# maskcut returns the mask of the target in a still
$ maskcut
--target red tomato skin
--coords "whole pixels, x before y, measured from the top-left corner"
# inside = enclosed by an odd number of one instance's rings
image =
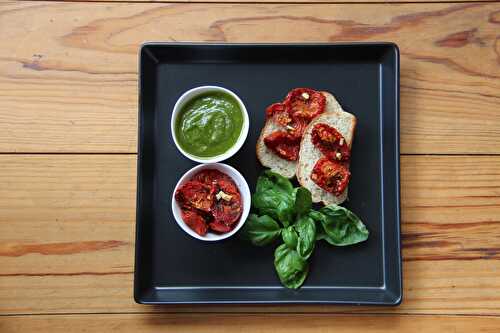
[[[295,137],[284,131],[277,131],[270,134],[264,138],[264,145],[271,150],[276,154],[282,158],[291,161],[296,161],[298,158],[300,146],[300,138]]]
[[[343,193],[347,187],[351,175],[348,169],[348,165],[345,163],[337,161],[333,161],[324,156],[323,155],[316,163],[311,173],[311,180],[324,190],[337,196]]]

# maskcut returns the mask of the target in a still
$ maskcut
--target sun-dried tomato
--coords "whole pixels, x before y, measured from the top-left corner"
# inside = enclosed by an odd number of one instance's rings
[[[344,192],[348,184],[350,177],[350,173],[347,164],[342,162],[331,160],[324,156],[323,155],[316,163],[311,174],[311,180],[324,190],[337,196]]]
[[[224,233],[232,230],[241,216],[242,212],[242,204],[241,195],[237,187],[232,178],[222,172],[215,169],[205,169],[196,174],[176,191],[175,198],[182,210],[182,218],[187,225],[196,232],[201,235],[205,235],[209,228],[215,232],[220,233]]]
[[[202,236],[206,235],[208,228],[206,221],[202,215],[194,210],[191,210],[183,209],[181,213],[183,221],[193,230],[198,234]]]
[[[212,206],[213,202],[213,197],[210,192],[211,192],[211,187],[208,185],[195,180],[191,180],[182,185],[176,192],[175,197],[176,201],[180,204],[180,206],[187,209],[191,208],[195,208],[205,212],[209,212]]]
[[[270,134],[264,138],[264,144],[271,150],[276,154],[282,158],[291,161],[296,161],[298,158],[300,146],[300,138],[292,135],[285,131],[277,131]]]
[[[311,135],[313,144],[327,157],[332,160],[345,161],[349,161],[350,157],[350,150],[348,145],[344,137],[334,128],[326,124],[317,124],[313,127]]]
[[[211,211],[216,222],[220,222],[226,225],[231,226],[238,221],[242,213],[242,202],[240,193],[233,181],[224,179],[218,179],[214,185],[212,190],[215,195],[214,203]]]
[[[292,118],[301,118],[306,120],[309,122],[316,117],[321,114],[325,111],[326,101],[326,97],[321,93],[315,90],[308,88],[296,88],[289,92],[283,104],[288,110],[288,112]]]

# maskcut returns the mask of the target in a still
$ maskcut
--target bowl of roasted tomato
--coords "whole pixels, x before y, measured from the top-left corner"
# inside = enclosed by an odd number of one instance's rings
[[[189,235],[200,240],[209,241],[215,241],[228,238],[235,234],[243,225],[249,214],[251,202],[251,195],[247,182],[239,172],[231,166],[221,163],[200,164],[185,173],[175,187],[172,200],[172,211],[178,225]]]

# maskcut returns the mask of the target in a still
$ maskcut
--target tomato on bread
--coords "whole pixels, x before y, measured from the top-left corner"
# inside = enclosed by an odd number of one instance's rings
[[[295,152],[299,150],[302,137],[305,130],[311,120],[321,114],[335,111],[337,104],[334,97],[327,92],[314,90],[307,88],[296,88],[289,92],[282,102],[272,104],[266,110],[266,122],[257,141],[256,149],[257,157],[262,165],[287,178],[291,178],[295,176],[297,165],[297,158]],[[276,137],[268,137],[276,131],[282,131],[287,133],[291,136],[285,136],[282,134],[276,135],[282,143],[280,146],[275,143]],[[295,136],[296,140],[290,138]]]

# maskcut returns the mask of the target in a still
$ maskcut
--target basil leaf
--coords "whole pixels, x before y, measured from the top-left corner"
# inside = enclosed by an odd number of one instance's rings
[[[242,238],[249,241],[253,244],[259,246],[263,246],[271,243],[277,239],[280,235],[281,229],[277,222],[269,216],[265,215],[260,217],[255,214],[250,214],[242,229],[241,234]]]
[[[316,240],[322,240],[327,238],[327,236],[320,224],[320,226],[318,229],[317,227]]]
[[[364,241],[368,238],[369,232],[362,222],[354,213],[343,207],[335,205],[330,205],[322,208],[320,212],[323,217],[319,220],[326,235],[324,239],[330,244],[338,246],[343,246],[355,244]],[[317,214],[315,218],[319,218]]]
[[[300,187],[296,189],[295,196],[295,201],[294,205],[295,213],[299,215],[305,214],[309,212],[312,206],[312,199],[311,192],[305,188],[304,187]]]
[[[298,241],[298,236],[296,232],[292,226],[283,229],[282,232],[282,238],[284,242],[290,249],[294,249],[297,247]]]
[[[298,234],[297,251],[300,256],[305,259],[308,259],[313,252],[316,240],[316,225],[313,219],[308,216],[302,216],[297,222],[294,226]]]
[[[286,227],[293,222],[294,204],[293,187],[291,183],[288,179],[270,171],[265,171],[259,178],[257,182],[256,191],[252,197],[252,207],[258,211],[260,215],[268,215],[282,223]]]
[[[276,248],[274,262],[276,271],[281,282],[285,287],[295,289],[299,288],[303,284],[308,272],[308,263],[294,250],[289,248],[285,243]]]
[[[292,184],[290,180],[280,175],[269,170],[265,170],[258,179],[256,187],[256,192],[264,191],[270,189],[278,189],[286,193],[291,194],[294,189]]]
[[[283,202],[280,202],[277,208],[278,216],[279,221],[283,224],[284,227],[288,227],[289,225],[293,223],[293,207],[291,203],[282,201]]]
[[[316,229],[316,240],[321,240],[326,238],[326,234],[321,224],[321,221],[325,218],[320,212],[313,210],[311,210],[308,215],[311,218],[315,221]]]
[[[322,222],[320,221],[324,219],[323,213],[322,215],[319,211],[313,210],[311,210],[308,214],[308,216],[312,218],[313,220],[317,222]]]

